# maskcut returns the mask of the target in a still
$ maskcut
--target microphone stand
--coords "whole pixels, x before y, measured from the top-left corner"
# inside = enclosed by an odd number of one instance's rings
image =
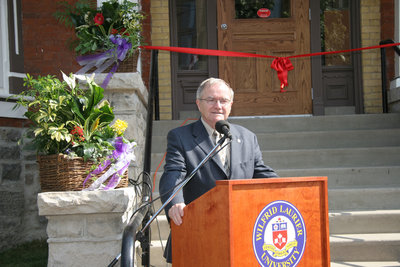
[[[217,143],[214,147],[199,164],[191,173],[174,191],[171,195],[165,202],[154,214],[147,223],[137,234],[137,239],[139,240],[144,236],[144,232],[154,220],[162,211],[165,207],[167,205],[168,205],[177,194],[193,177],[198,171],[206,162],[220,151],[215,152],[219,146],[221,146],[224,142],[227,137],[225,134]],[[231,142],[231,138],[230,141],[228,142]]]
[[[211,158],[217,154],[222,148],[220,150],[216,151],[224,142],[226,140],[227,136],[225,133],[224,135],[217,143],[214,147],[199,164],[183,182],[177,187],[176,188],[171,195],[166,201],[154,214],[150,219],[136,235],[136,239],[140,242],[145,242],[145,232],[146,230],[155,219],[162,211],[165,207],[167,205],[168,205],[177,194],[193,177],[204,164]],[[121,256],[121,252],[108,266],[109,267],[114,266],[118,261]],[[228,144],[232,141],[230,137],[230,140]]]

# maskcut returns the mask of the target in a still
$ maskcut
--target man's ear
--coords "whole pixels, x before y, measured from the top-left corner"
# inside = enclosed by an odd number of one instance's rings
[[[200,100],[198,99],[196,99],[196,104],[199,111],[200,111]]]

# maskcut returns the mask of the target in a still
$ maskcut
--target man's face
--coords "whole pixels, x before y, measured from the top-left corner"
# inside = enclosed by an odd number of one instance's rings
[[[232,104],[231,97],[230,89],[223,83],[214,83],[203,89],[201,99],[196,99],[196,103],[203,119],[207,123],[213,128],[215,128],[215,123],[220,120],[226,120],[230,113]]]

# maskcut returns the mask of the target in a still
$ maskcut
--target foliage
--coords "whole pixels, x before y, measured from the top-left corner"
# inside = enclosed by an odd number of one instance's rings
[[[114,149],[112,143],[117,136],[123,136],[123,131],[115,126],[110,124],[114,119],[113,110],[108,101],[103,99],[103,89],[94,82],[93,77],[89,77],[71,74],[69,77],[63,73],[64,81],[60,81],[54,76],[39,77],[35,79],[28,74],[24,84],[30,89],[21,93],[18,97],[16,108],[20,105],[28,109],[24,114],[32,123],[30,128],[27,132],[28,136],[32,137],[31,141],[26,147],[34,149],[39,153],[48,155],[62,153],[74,156],[82,157],[86,160],[90,159],[95,161],[109,155]],[[81,89],[75,78],[85,82],[86,90]],[[119,119],[115,124],[120,124]]]
[[[82,55],[95,52],[99,50],[104,51],[116,48],[117,44],[113,43],[110,37],[120,37],[124,39],[132,45],[128,55],[130,55],[140,46],[141,42],[142,21],[145,16],[137,10],[139,4],[124,0],[120,3],[116,0],[110,0],[103,2],[101,7],[94,9],[89,0],[79,0],[74,6],[66,1],[59,2],[59,10],[54,14],[58,21],[68,27],[74,27],[78,41],[74,51]]]
[[[48,246],[46,240],[36,240],[19,245],[1,252],[0,253],[0,265],[4,267],[24,267],[47,266],[48,256]]]

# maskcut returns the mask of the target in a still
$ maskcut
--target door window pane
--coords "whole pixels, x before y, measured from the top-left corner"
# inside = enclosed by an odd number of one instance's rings
[[[345,50],[351,48],[350,16],[349,1],[341,0],[320,0],[321,12],[321,51],[325,52]],[[323,56],[323,65],[328,66],[343,66],[352,65],[350,53],[344,53],[342,54],[332,54]]]
[[[177,31],[178,45],[179,47],[202,48],[207,48],[207,40],[206,0],[193,0],[189,1],[185,0],[177,0],[176,4],[177,10]],[[207,56],[189,54],[179,53],[178,58],[178,70],[207,70]]]
[[[291,16],[290,9],[290,0],[235,0],[235,9],[236,19],[257,19],[264,18],[287,18]]]

